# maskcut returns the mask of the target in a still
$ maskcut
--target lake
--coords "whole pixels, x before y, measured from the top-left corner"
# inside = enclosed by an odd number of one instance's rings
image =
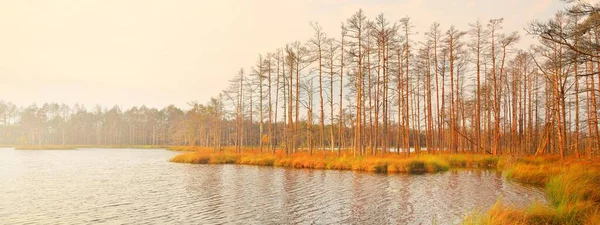
[[[179,153],[160,149],[95,149],[65,150],[38,150],[31,151],[0,149],[0,224],[80,224],[84,223],[135,224],[327,224],[430,224],[435,221],[439,224],[459,223],[464,216],[475,209],[486,210],[500,198],[509,205],[524,206],[535,200],[545,202],[543,190],[507,181],[499,172],[478,170],[452,171],[434,174],[416,175],[391,175],[343,171],[288,169],[284,168],[232,165],[194,165],[169,163],[167,159]]]

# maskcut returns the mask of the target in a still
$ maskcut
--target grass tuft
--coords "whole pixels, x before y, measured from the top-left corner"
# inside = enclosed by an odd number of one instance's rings
[[[236,164],[241,157],[241,156],[229,153],[216,153],[218,154],[214,154],[209,158],[211,158],[210,163],[213,164]]]
[[[210,163],[210,157],[196,152],[192,152],[190,153],[185,153],[177,155],[170,159],[170,162],[188,163],[195,164],[206,164]]]
[[[484,214],[477,214],[465,217],[465,224],[600,224],[600,188],[600,168],[584,162],[573,162],[566,164],[562,164],[554,158],[548,157],[539,159],[510,159],[505,162],[505,176],[509,179],[523,183],[546,187],[546,194],[550,203],[549,205],[534,203],[525,209],[517,209],[505,206],[499,202]]]
[[[543,165],[518,164],[505,170],[504,174],[508,179],[527,184],[530,184],[538,186],[543,186],[550,181],[551,177],[556,175],[561,172],[562,168],[558,167]]]

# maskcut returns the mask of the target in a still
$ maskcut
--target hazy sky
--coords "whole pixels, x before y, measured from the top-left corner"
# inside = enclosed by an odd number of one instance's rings
[[[248,71],[258,54],[272,51],[296,40],[305,41],[311,37],[312,32],[309,21],[318,21],[330,36],[339,37],[340,24],[361,7],[370,19],[383,12],[392,22],[409,15],[417,32],[416,39],[420,39],[433,21],[440,22],[444,31],[452,25],[464,30],[468,29],[468,24],[480,19],[484,22],[492,18],[505,17],[504,32],[519,31],[524,36],[523,28],[533,19],[547,20],[566,5],[558,0],[358,0],[258,0],[252,1],[214,0],[52,0],[0,0],[0,98],[21,105],[49,102],[82,103],[89,107],[98,104],[106,106],[119,105],[127,108],[136,105],[162,107],[171,104],[186,108],[186,103],[194,100],[203,103],[226,88],[228,81],[242,66]],[[526,47],[532,43],[531,37],[523,37],[519,46]]]

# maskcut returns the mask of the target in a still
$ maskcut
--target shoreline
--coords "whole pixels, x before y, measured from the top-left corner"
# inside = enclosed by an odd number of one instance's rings
[[[439,154],[412,154],[408,157],[401,153],[389,153],[384,156],[353,156],[352,150],[344,150],[340,153],[316,151],[311,154],[307,152],[299,152],[286,156],[281,150],[274,153],[259,153],[258,149],[249,148],[243,153],[235,153],[231,147],[216,151],[212,148],[183,146],[153,146],[149,145],[127,146],[91,146],[34,145],[13,147],[48,147],[41,150],[74,150],[67,147],[116,149],[120,148],[139,149],[165,149],[169,151],[182,151],[170,159],[169,162],[192,164],[225,164],[248,165],[317,170],[342,170],[360,172],[386,174],[406,174],[411,175],[430,174],[452,170],[475,170],[498,171],[510,181],[543,189],[547,200],[547,204],[535,202],[521,208],[507,206],[500,200],[492,207],[484,211],[474,211],[464,217],[463,224],[600,224],[600,188],[600,160],[592,160],[569,158],[561,161],[559,156],[526,156],[518,157],[507,155],[453,154],[446,152]],[[35,151],[36,149],[22,149]]]
[[[600,161],[575,159],[561,160],[556,156],[537,156],[515,157],[506,155],[500,156],[469,154],[430,154],[412,155],[408,157],[400,155],[372,156],[353,157],[350,153],[338,157],[336,153],[323,155],[319,152],[311,155],[305,152],[297,153],[287,156],[280,154],[265,153],[261,154],[252,152],[239,154],[228,151],[214,153],[207,149],[197,151],[181,153],[171,158],[169,162],[192,164],[227,164],[250,165],[319,170],[349,170],[359,172],[368,172],[386,174],[414,174],[435,173],[458,169],[477,169],[498,171],[510,181],[543,189],[546,195],[547,204],[533,202],[522,208],[516,208],[505,205],[500,198],[496,204],[486,211],[482,212],[476,210],[465,216],[463,224],[600,224],[600,186]]]
[[[197,151],[178,154],[168,161],[176,163],[199,164],[228,164],[251,165],[306,169],[329,170],[344,170],[368,172],[391,174],[399,173],[414,174],[434,173],[446,171],[450,169],[494,169],[498,166],[499,158],[488,155],[424,155],[407,157],[400,155],[392,154],[384,156],[364,156],[356,157],[346,154],[338,157],[337,153],[322,155],[322,153],[317,153],[310,155],[304,152],[294,154],[287,156],[280,154],[265,153],[261,154],[257,153],[244,153],[240,154],[229,152],[224,152],[214,153],[206,151]]]

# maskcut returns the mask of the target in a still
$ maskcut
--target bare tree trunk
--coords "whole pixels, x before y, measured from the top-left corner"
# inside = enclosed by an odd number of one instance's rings
[[[267,98],[268,104],[268,131],[267,140],[269,144],[268,149],[269,150],[273,149],[273,135],[272,120],[273,116],[272,103],[272,98],[271,100],[272,94],[272,77],[271,70],[272,72],[271,64],[271,60],[274,56],[270,54],[268,55],[267,66],[267,70],[268,74],[267,75],[268,90],[267,96],[268,94],[268,100]]]
[[[287,146],[287,155],[290,155],[294,150],[295,149],[294,144],[295,144],[294,139],[295,134],[294,129],[294,125],[292,116],[293,96],[292,98],[293,76],[293,72],[294,64],[295,60],[296,60],[292,49],[290,48],[286,48],[286,49],[288,56],[289,68],[289,72],[288,97],[288,101],[289,101],[287,105],[288,107],[287,114],[288,112],[288,128],[287,137],[288,141]]]
[[[243,85],[244,87],[244,78],[243,71],[240,71],[240,91],[239,114],[239,123],[240,128],[238,134],[239,132],[239,148],[238,152],[241,153],[243,152],[244,128],[243,108],[244,102]]]
[[[579,63],[578,58],[578,54],[579,53],[575,52],[574,61],[574,70],[575,88],[574,93],[575,91],[575,120],[574,141],[574,145],[573,149],[576,158],[580,158],[579,151],[579,97],[579,86],[578,65]],[[575,44],[577,47],[577,42],[578,38],[575,38]],[[575,22],[575,25],[577,25],[577,22]]]
[[[426,117],[427,115],[426,124],[426,143],[427,153],[432,153],[433,143],[433,122],[432,107],[431,78],[431,71],[430,50],[430,46],[427,46],[427,58],[426,63],[427,67],[426,82],[425,88],[426,92]]]
[[[446,55],[444,53],[442,60],[443,60],[442,65],[442,69],[441,73],[442,77],[441,86],[442,91],[441,92],[441,110],[440,108],[441,113],[440,117],[441,129],[441,137],[440,137],[442,149],[441,151],[445,151],[446,149],[446,139],[445,135],[446,131],[445,126],[445,118],[446,114],[445,109],[445,68],[446,64],[445,59]]]
[[[333,40],[329,40],[330,42],[329,56],[330,76],[330,93],[329,97],[330,109],[330,149],[333,154],[335,146],[334,127],[334,96],[333,92],[334,84],[334,64],[335,50],[336,50],[334,46]]]
[[[405,61],[406,59],[405,68],[405,98],[405,147],[407,156],[410,156],[410,129],[409,106],[409,78],[409,18],[404,18],[403,22],[405,35]]]
[[[275,126],[276,126],[270,138],[272,139],[270,140],[271,146],[271,151],[274,155],[275,154],[277,142],[275,142],[276,139],[279,140],[277,132],[278,109],[280,84],[280,62],[283,66],[285,64],[281,62],[283,58],[282,56],[280,59],[280,53],[278,49],[277,56],[277,65],[276,76],[275,97],[275,103],[274,122]]]
[[[492,139],[492,153],[495,157],[498,153],[500,133],[500,109],[499,105],[500,103],[499,88],[500,84],[497,78],[496,71],[495,40],[495,34],[496,30],[500,25],[503,19],[495,19],[491,20],[489,25],[488,25],[491,29],[491,56],[492,64],[491,73],[492,77],[494,98],[493,102],[494,102],[493,106],[494,118],[494,133]]]
[[[398,107],[397,114],[398,121],[397,122],[397,146],[396,150],[398,155],[400,154],[400,147],[403,141],[402,136],[401,129],[402,131],[402,125],[400,121],[403,120],[402,117],[402,104],[404,101],[402,100],[403,94],[402,96],[403,91],[402,78],[403,77],[402,72],[402,55],[399,47],[397,50],[398,63],[397,76],[397,103]]]
[[[344,84],[343,80],[344,60],[344,43],[346,31],[345,32],[345,28],[342,24],[341,43],[341,48],[340,69],[340,82],[339,89],[340,87],[339,98],[339,119],[338,117],[339,129],[338,135],[339,137],[338,156],[341,156],[341,151],[343,147],[343,137],[344,137],[343,133],[344,129],[343,114],[343,88]]]
[[[476,107],[475,123],[476,147],[478,154],[480,150],[481,136],[481,77],[481,61],[480,57],[481,53],[481,45],[482,25],[478,20],[474,27],[474,31],[476,38],[476,69],[477,76],[476,93],[477,98]]]
[[[264,80],[263,72],[264,72],[262,67],[263,61],[263,60],[262,56],[259,56],[259,70],[258,74],[259,78],[259,94],[260,92],[259,99],[259,139],[258,137],[259,145],[259,153],[262,154],[263,150],[263,120],[264,122],[263,113],[263,100],[264,96],[263,89],[263,78]],[[252,125],[252,120],[251,123]]]
[[[374,139],[373,121],[372,112],[373,108],[372,91],[372,78],[371,74],[370,49],[371,51],[370,35],[367,35],[366,53],[365,51],[367,62],[366,61],[367,75],[367,92],[369,108],[368,107],[369,113],[368,112],[369,122],[369,134],[368,132],[369,140],[369,146],[371,153],[371,155],[374,155],[374,144],[373,137]]]
[[[293,148],[295,154],[298,150],[298,146],[297,142],[298,136],[299,112],[300,86],[300,80],[299,76],[300,72],[300,68],[299,64],[301,63],[300,50],[300,43],[297,43],[297,48],[295,60],[296,60],[295,66],[296,66],[295,80],[296,84],[295,91],[295,105],[294,103],[295,109],[295,118],[293,136]]]
[[[319,84],[319,98],[320,102],[319,106],[320,118],[320,127],[319,133],[320,137],[319,142],[319,146],[325,156],[324,138],[325,140],[324,133],[324,110],[323,87],[323,45],[326,40],[326,38],[322,31],[322,29],[318,23],[310,23],[315,31],[314,38],[310,40],[316,49],[317,53]]]
[[[594,78],[595,77],[591,76],[591,82],[592,84],[591,89],[591,93],[593,106],[593,110],[592,114],[593,118],[593,123],[592,125],[594,133],[595,141],[595,148],[592,149],[597,149],[600,144],[600,134],[598,126],[599,121],[598,120],[598,111],[596,97],[596,92],[600,92],[600,58],[596,57],[597,64],[598,80],[598,85],[596,89],[594,86]],[[599,29],[595,27],[594,32],[596,35],[595,43],[596,45],[600,44],[600,38]],[[589,154],[588,158],[591,159],[592,157],[593,152],[590,151]],[[592,72],[593,70],[593,65],[592,67]]]
[[[384,137],[382,154],[384,154],[388,151],[390,151],[390,140],[389,121],[390,116],[389,109],[389,69],[388,65],[389,49],[390,51],[388,39],[386,38],[384,43],[383,60],[383,105],[384,105],[383,110],[384,120],[383,127],[383,137]]]
[[[313,136],[312,127],[313,123],[312,120],[313,114],[312,110],[313,104],[313,94],[314,90],[312,79],[309,82],[307,90],[309,99],[307,109],[307,117],[306,132],[307,142],[309,150],[309,155],[312,155],[313,151]]]
[[[381,40],[377,40],[377,74],[375,88],[375,114],[374,119],[375,117],[374,132],[374,140],[373,149],[374,155],[375,155],[379,154],[377,153],[379,146],[379,137],[380,139],[379,132],[379,114],[380,110],[379,103],[381,96],[380,82],[381,80],[381,53],[382,51]]]
[[[450,75],[450,112],[449,110],[450,116],[450,149],[453,153],[457,153],[455,138],[456,129],[455,126],[455,114],[454,83],[454,39],[455,39],[454,35],[453,31],[449,31],[449,57],[450,69],[449,67]]]
[[[436,117],[438,122],[437,130],[438,134],[437,141],[437,149],[438,153],[442,153],[442,143],[443,137],[442,133],[443,127],[443,121],[440,115],[441,115],[439,87],[439,70],[438,66],[437,47],[437,42],[439,38],[438,36],[439,32],[439,23],[434,23],[431,28],[430,34],[433,39],[434,53],[434,68],[435,72],[436,106],[436,113],[437,113]],[[443,86],[443,79],[442,84]]]

